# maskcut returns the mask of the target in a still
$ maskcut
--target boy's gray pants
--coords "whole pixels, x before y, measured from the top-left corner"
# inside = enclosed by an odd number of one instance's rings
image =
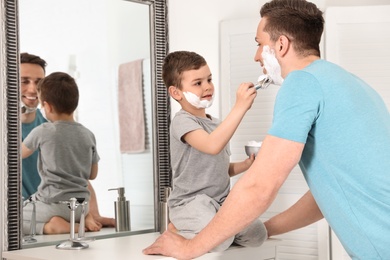
[[[201,194],[187,200],[181,205],[169,209],[169,214],[170,220],[177,230],[179,234],[188,239],[192,239],[197,234],[207,225],[216,214],[221,206],[216,201],[204,194]],[[268,237],[266,228],[262,222],[258,218],[246,228],[234,236],[228,239],[210,251],[212,252],[225,251],[233,242],[241,246],[256,247],[261,245]]]

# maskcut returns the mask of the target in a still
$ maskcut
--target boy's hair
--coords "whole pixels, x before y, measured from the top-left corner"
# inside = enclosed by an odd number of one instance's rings
[[[323,12],[317,8],[316,4],[303,0],[273,0],[262,6],[260,13],[261,17],[266,17],[267,21],[264,30],[265,32],[269,33],[271,40],[276,41],[281,35],[285,35],[291,42],[292,40],[295,51],[305,56],[312,55],[320,56],[320,51],[319,46],[324,26]]]
[[[38,56],[25,52],[20,54],[20,61],[21,65],[23,63],[35,64],[38,65],[42,67],[45,73],[45,69],[47,65],[46,61],[41,58]]]
[[[54,108],[56,113],[61,114],[70,114],[74,112],[78,105],[79,93],[77,85],[74,79],[69,75],[65,73],[61,72],[54,72],[47,76],[38,83],[37,88],[40,98],[41,102],[45,101],[51,104]]]
[[[166,87],[174,86],[180,89],[182,88],[181,84],[182,76],[183,72],[191,70],[196,70],[203,66],[207,65],[206,60],[200,55],[194,52],[184,51],[177,51],[169,54],[165,57],[162,70],[162,76]]]

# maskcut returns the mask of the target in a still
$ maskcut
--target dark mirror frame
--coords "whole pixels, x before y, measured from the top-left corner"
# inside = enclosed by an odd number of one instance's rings
[[[20,154],[21,126],[19,115],[20,98],[19,87],[19,51],[18,0],[0,0],[0,18],[1,35],[0,42],[0,57],[1,67],[0,92],[3,100],[1,104],[2,119],[0,127],[1,141],[1,164],[3,171],[0,177],[1,184],[0,197],[3,204],[0,219],[1,230],[2,251],[21,250],[22,234],[21,226],[22,222],[21,179],[21,159]],[[161,77],[163,60],[168,52],[168,40],[167,7],[166,0],[126,0],[133,2],[149,5],[150,15],[152,82],[154,99],[153,104],[153,129],[154,147],[153,151],[154,163],[154,183],[155,231],[159,231],[159,202],[162,198],[164,187],[169,186],[171,173],[169,147],[170,101]]]

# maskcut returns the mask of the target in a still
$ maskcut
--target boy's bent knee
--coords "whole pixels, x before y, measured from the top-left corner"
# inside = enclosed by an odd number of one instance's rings
[[[211,250],[209,251],[212,252],[221,252],[226,250],[233,244],[234,238],[233,236],[232,238],[230,238],[226,240],[222,243]]]
[[[249,247],[257,247],[263,244],[268,237],[267,231],[264,225],[261,221],[256,221],[254,222],[248,227],[244,230],[238,234],[236,236],[234,242],[238,244],[239,245]]]

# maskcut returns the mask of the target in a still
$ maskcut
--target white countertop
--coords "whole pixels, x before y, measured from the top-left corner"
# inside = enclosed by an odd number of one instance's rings
[[[151,233],[136,235],[103,239],[94,241],[89,243],[89,248],[80,250],[66,250],[56,249],[54,245],[11,251],[7,251],[2,253],[3,258],[11,260],[53,260],[57,259],[78,260],[84,259],[93,260],[105,260],[109,259],[116,260],[139,260],[170,259],[175,258],[152,255],[143,255],[142,249],[153,243],[160,234],[158,233]],[[254,259],[271,259],[275,257],[276,251],[276,245],[281,241],[276,239],[268,239],[261,247],[253,248],[246,248],[233,246],[224,252],[214,253],[209,253],[196,259],[208,260],[217,259],[230,260],[235,260],[239,258],[247,260]]]
[[[114,237],[119,237],[133,235],[148,233],[154,232],[152,227],[146,227],[135,229],[133,227],[131,231],[117,232],[116,233],[115,228],[107,227],[103,227],[100,231],[94,232],[85,232],[85,238],[94,238],[97,240],[109,238]],[[69,234],[55,234],[51,235],[35,235],[34,238],[37,242],[30,243],[22,242],[22,249],[31,248],[53,245],[56,245],[63,241],[68,240],[70,236]],[[75,237],[79,236],[76,232]]]

